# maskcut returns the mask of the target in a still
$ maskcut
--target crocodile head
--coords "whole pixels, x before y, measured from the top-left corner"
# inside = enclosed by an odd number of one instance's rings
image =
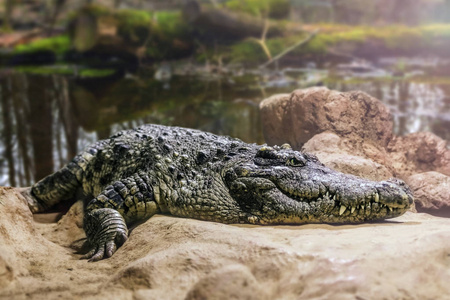
[[[226,170],[224,178],[232,197],[238,202],[242,209],[250,215],[249,221],[256,223],[317,223],[321,222],[334,223],[350,223],[384,219],[396,217],[404,213],[414,201],[409,189],[403,181],[396,179],[378,182],[370,181],[351,175],[341,173],[326,167],[313,155],[292,150],[289,146],[275,147],[261,146],[251,158],[237,162]]]

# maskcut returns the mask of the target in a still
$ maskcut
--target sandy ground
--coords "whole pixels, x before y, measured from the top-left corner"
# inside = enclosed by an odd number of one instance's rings
[[[323,224],[296,226],[273,226],[229,225],[158,215],[133,229],[128,240],[112,258],[93,263],[82,260],[72,247],[78,249],[84,236],[81,226],[81,206],[77,204],[57,223],[39,223],[34,220],[26,205],[13,189],[0,187],[0,299],[339,299],[450,299],[450,219],[409,212],[402,216],[387,222],[336,226]],[[52,219],[53,214],[36,218],[40,220]]]

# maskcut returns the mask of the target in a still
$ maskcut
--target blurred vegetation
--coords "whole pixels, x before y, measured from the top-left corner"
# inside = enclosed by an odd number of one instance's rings
[[[292,55],[322,55],[342,44],[346,44],[346,50],[348,54],[353,54],[358,51],[361,47],[369,42],[378,42],[372,47],[378,47],[380,56],[390,51],[402,54],[407,53],[417,54],[427,50],[430,54],[442,51],[450,47],[450,24],[433,24],[415,27],[409,27],[402,25],[392,25],[380,27],[359,26],[355,26],[331,24],[321,24],[314,27],[320,29],[320,33],[305,46],[292,51]],[[234,62],[258,63],[267,59],[263,50],[258,44],[251,40],[245,40],[231,46],[229,51],[224,51],[224,55],[228,52],[228,59]],[[266,41],[266,44],[272,54],[276,54],[291,46],[305,38],[308,34],[304,33],[290,36],[273,38]]]
[[[231,0],[226,2],[225,3],[225,7],[233,11],[242,12],[247,13],[254,16],[262,17],[266,17],[278,19],[286,18],[289,16],[290,8],[290,0]]]
[[[369,1],[365,0],[291,0],[292,12],[296,20],[308,23],[316,23],[321,22],[338,23],[354,25],[381,25],[394,24],[417,25],[426,23],[445,22],[450,22],[450,1],[446,0],[373,0]]]
[[[74,68],[70,66],[66,65],[56,65],[52,66],[19,66],[14,69],[19,72],[28,74],[45,75],[55,74],[64,75],[73,75],[74,73]]]
[[[104,77],[112,75],[116,72],[114,69],[81,69],[79,73],[79,77],[84,78]]]
[[[117,35],[122,39],[125,46],[140,46],[144,44],[150,34],[151,16],[150,12],[131,9],[123,9],[117,10],[96,4],[88,4],[78,11],[72,13],[69,17],[69,32],[75,44],[86,45],[81,47],[84,50],[94,47],[98,41],[98,39],[102,34],[113,35]],[[90,42],[85,40],[90,38]],[[84,31],[87,33],[79,34]]]
[[[116,69],[105,69],[85,68],[76,67],[72,65],[60,64],[55,65],[39,66],[19,66],[14,68],[15,71],[28,74],[43,75],[49,75],[53,74],[64,75],[69,75],[79,79],[102,78],[110,76],[116,73]]]
[[[248,24],[255,21],[257,35],[261,26],[261,38],[253,36],[225,40],[220,38],[221,22],[211,23],[215,26],[198,28],[195,23],[190,23],[180,8],[184,1],[168,1],[164,10],[151,9],[157,1],[113,1],[114,5],[104,6],[105,1],[79,1],[75,9],[69,9],[75,2],[67,0],[57,2],[61,5],[53,8],[45,1],[42,20],[52,19],[49,15],[59,16],[56,21],[42,21],[42,28],[55,25],[63,30],[50,31],[42,30],[38,37],[18,42],[2,61],[8,61],[11,55],[30,55],[43,51],[53,54],[59,64],[69,57],[78,57],[77,63],[89,56],[103,57],[106,63],[109,56],[126,60],[133,56],[138,62],[149,62],[179,59],[195,56],[196,61],[206,62],[211,60],[222,63],[242,63],[246,65],[261,64],[306,38],[315,30],[320,30],[318,34],[306,44],[292,50],[287,56],[322,58],[337,51],[344,55],[368,58],[392,54],[411,55],[427,53],[446,57],[450,56],[447,50],[450,45],[450,25],[446,23],[431,23],[431,21],[450,21],[445,12],[450,12],[450,0],[377,0],[373,1],[353,0],[216,0],[195,2],[201,7],[200,12],[216,9],[214,14],[200,16],[204,18],[224,17],[232,21],[244,14],[252,16]],[[19,27],[20,22],[12,12],[22,7],[22,2],[4,0],[0,8],[3,30]],[[19,61],[33,61],[23,58],[12,60],[15,65]],[[216,13],[221,9],[225,10],[223,15]],[[272,28],[283,29],[272,32]]]
[[[192,30],[188,24],[182,18],[181,12],[177,11],[157,11],[152,14],[152,33],[147,42],[146,47],[146,58],[156,60],[170,59],[179,57],[186,56],[192,52],[193,48],[192,40],[191,36]]]
[[[25,53],[29,53],[41,51],[50,51],[56,54],[62,54],[66,52],[70,49],[71,45],[71,41],[68,35],[64,34],[64,35],[40,39],[31,42],[27,44],[21,44],[14,48],[14,53],[20,54]]]
[[[125,9],[123,10],[119,10],[115,12],[115,16],[119,24],[118,27],[118,34],[124,38],[125,42],[129,42],[133,44],[141,45],[148,37],[150,29],[151,14],[147,12],[129,9]]]

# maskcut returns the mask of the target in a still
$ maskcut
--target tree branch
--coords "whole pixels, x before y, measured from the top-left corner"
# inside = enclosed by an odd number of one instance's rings
[[[319,29],[317,29],[306,38],[305,39],[286,49],[272,59],[271,59],[267,62],[259,66],[262,68],[266,67],[276,61],[280,59],[287,54],[297,48],[306,44],[316,36],[319,31]]]

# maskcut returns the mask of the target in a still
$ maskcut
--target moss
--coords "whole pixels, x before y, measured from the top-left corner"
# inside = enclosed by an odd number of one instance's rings
[[[192,39],[190,27],[184,20],[180,11],[157,11],[153,12],[130,9],[110,10],[99,5],[90,5],[85,7],[72,17],[75,18],[80,14],[87,13],[97,18],[97,22],[102,21],[111,23],[110,27],[115,27],[119,36],[124,39],[124,44],[128,46],[137,47],[146,46],[145,53],[148,58],[156,60],[175,58],[187,51],[191,51],[192,45]],[[87,38],[81,37],[81,42],[84,42]],[[95,45],[94,42],[91,47]]]
[[[153,13],[152,20],[152,31],[148,41],[147,42],[147,46],[146,53],[149,58],[158,60],[176,58],[192,50],[192,41],[191,28],[183,19],[181,12],[171,11],[159,11]]]
[[[225,3],[225,7],[233,11],[244,12],[256,16],[261,17],[282,18],[286,17],[289,13],[290,9],[290,0],[230,0]]]
[[[409,79],[408,81],[416,83],[431,84],[441,85],[450,86],[450,77],[442,77],[422,76],[417,76]]]
[[[153,17],[155,21],[155,25],[157,26],[158,30],[170,36],[180,36],[186,33],[187,29],[187,25],[184,21],[181,12],[173,11],[157,11],[159,12],[154,12]]]
[[[71,46],[70,38],[66,34],[58,36],[36,40],[28,44],[17,45],[12,53],[16,54],[29,53],[41,51],[49,51],[53,52],[57,54],[61,54],[69,50]]]
[[[106,77],[112,75],[117,71],[113,69],[92,69],[88,68],[90,69],[83,69],[79,72],[79,76],[83,78],[93,78]]]
[[[139,46],[143,44],[150,34],[151,20],[151,12],[132,9],[126,9],[114,10],[98,4],[89,4],[91,5],[86,5],[81,9],[71,14],[69,18],[71,21],[72,26],[77,23],[73,21],[82,16],[89,16],[94,20],[94,24],[103,24],[103,25],[117,28],[117,32],[124,40],[125,44],[135,46]],[[96,25],[95,27],[89,28],[86,30],[93,31],[97,30]],[[83,24],[87,28],[88,24]],[[70,30],[74,30],[76,28],[70,28]],[[71,35],[75,35],[73,31]],[[81,39],[85,39],[83,36]]]
[[[418,46],[422,37],[421,32],[419,28],[408,27],[401,25],[397,25],[395,26],[391,26],[379,28],[365,28],[367,38],[375,38],[380,40],[384,42],[385,46],[390,49],[408,49],[412,47]]]
[[[226,59],[232,62],[241,62],[254,63],[262,61],[267,58],[263,50],[260,45],[259,45],[254,41],[250,40],[246,40],[235,44],[231,46],[229,51],[225,50],[224,55]]]
[[[358,28],[352,31],[332,32],[328,32],[320,33],[317,35],[304,46],[292,50],[293,54],[325,54],[329,48],[341,42],[364,43],[367,39],[366,32]],[[267,58],[259,44],[255,40],[248,39],[231,46],[231,51],[228,51],[232,61],[243,62],[261,62],[267,60]],[[275,56],[287,48],[292,46],[308,37],[309,34],[303,33],[305,34],[297,34],[285,37],[279,37],[266,40],[266,44],[272,56]]]
[[[82,10],[89,12],[95,16],[106,16],[111,14],[112,12],[113,11],[109,8],[105,6],[98,4],[88,4],[83,7]]]
[[[29,74],[44,75],[51,75],[55,74],[62,75],[76,75],[78,72],[78,76],[82,78],[96,78],[107,77],[114,74],[117,71],[113,69],[99,69],[87,68],[81,69],[77,71],[73,66],[69,65],[52,65],[48,66],[20,66],[13,69],[16,71]]]
[[[66,65],[54,65],[50,66],[20,66],[13,69],[19,72],[29,74],[48,75],[56,74],[63,75],[72,75],[74,74],[74,70],[72,66]]]
[[[450,24],[437,24],[415,27],[409,27],[402,25],[378,27],[358,26],[352,26],[336,24],[319,24],[310,27],[309,30],[320,29],[320,33],[305,45],[293,50],[291,54],[303,55],[308,54],[324,54],[333,47],[344,44],[349,54],[355,49],[370,41],[377,41],[380,46],[395,52],[407,52],[432,51],[446,49],[450,44]],[[267,58],[259,44],[249,39],[232,45],[228,51],[228,58],[232,61],[252,63],[265,61]],[[273,57],[285,49],[295,44],[308,36],[307,34],[297,34],[289,36],[267,39],[266,44],[270,51]]]
[[[438,43],[446,40],[450,40],[450,24],[429,24],[420,27],[421,33],[431,42]]]
[[[122,10],[118,10],[114,15],[118,22],[118,32],[120,36],[124,37],[126,41],[136,45],[140,45],[144,43],[148,37],[150,33],[151,19],[151,14],[145,11],[134,10],[130,9],[126,9]]]
[[[121,24],[125,27],[144,26],[148,25],[150,23],[151,19],[151,15],[149,12],[145,11],[136,10],[130,9],[117,10],[116,15]]]

